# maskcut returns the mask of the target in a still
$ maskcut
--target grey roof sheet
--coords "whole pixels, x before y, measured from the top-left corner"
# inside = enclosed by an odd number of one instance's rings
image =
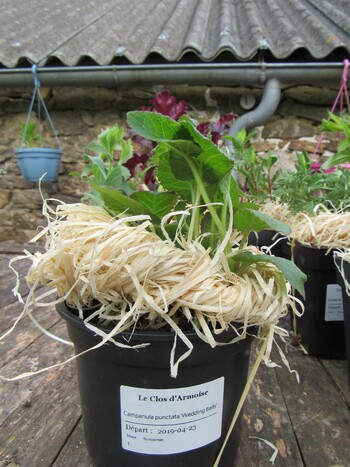
[[[43,66],[55,63],[73,66],[89,61],[102,65],[108,65],[122,60],[136,64],[143,63],[149,59],[173,62],[184,60],[188,54],[195,54],[201,61],[212,61],[227,53],[232,61],[248,61],[257,57],[260,50],[266,50],[273,57],[281,60],[290,57],[297,51],[302,51],[314,59],[324,59],[338,49],[348,55],[350,51],[350,0],[53,0],[0,0],[0,63],[5,67],[16,67],[30,62]]]

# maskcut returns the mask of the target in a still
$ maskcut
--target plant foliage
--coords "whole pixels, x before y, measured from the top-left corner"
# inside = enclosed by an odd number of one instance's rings
[[[36,131],[36,122],[32,122],[28,121],[27,127],[25,123],[21,123],[21,130],[20,137],[23,141],[26,147],[39,147],[42,145],[42,141],[41,134]]]
[[[250,143],[251,139],[254,135],[254,131],[247,134],[246,129],[241,129],[235,137],[227,136],[223,137],[232,145],[232,158],[234,162],[233,169],[243,177],[242,190],[252,196],[261,200],[271,196],[275,185],[281,173],[280,169],[275,171],[274,167],[277,161],[277,157],[273,155],[270,150],[266,157],[259,157],[254,148]]]
[[[326,170],[331,168],[339,164],[350,163],[350,114],[344,113],[339,116],[329,112],[329,119],[324,119],[320,127],[321,130],[326,131],[338,133],[340,134],[342,138],[337,147],[337,150],[335,154],[328,158],[326,162],[322,165],[322,169]]]
[[[183,211],[186,207],[190,209],[191,216],[182,216],[181,232],[186,232],[188,240],[200,238],[214,254],[233,229],[239,230],[243,237],[241,244],[243,249],[250,232],[267,228],[277,229],[285,234],[291,232],[288,226],[260,213],[254,204],[241,202],[241,193],[232,175],[233,162],[208,138],[201,134],[188,117],[181,117],[178,122],[157,113],[143,111],[134,111],[127,114],[128,123],[134,132],[143,137],[157,142],[151,163],[155,167],[159,185],[158,192],[144,191],[128,194],[119,190],[93,183],[94,190],[98,192],[105,204],[106,209],[116,215],[126,212],[132,214],[148,214],[152,217],[154,229],[159,233],[168,226],[168,233],[176,242],[177,228],[175,209]],[[303,292],[299,282],[293,280],[300,273],[291,262],[280,261],[267,255],[254,255],[257,262],[274,262],[286,276],[290,277],[293,285]],[[232,246],[228,242],[224,252],[228,259],[228,264],[232,271],[239,271],[247,253],[242,251],[238,261],[232,254]],[[162,218],[167,214],[173,218],[165,227]]]
[[[312,171],[310,158],[305,153],[299,153],[295,172],[286,172],[280,177],[276,188],[273,193],[279,200],[279,201],[288,205],[292,213],[295,214],[299,212],[312,213],[317,205],[323,204],[327,208],[334,211],[344,209],[348,209],[350,205],[350,171],[340,167],[335,171],[331,173],[326,173],[323,171]]]

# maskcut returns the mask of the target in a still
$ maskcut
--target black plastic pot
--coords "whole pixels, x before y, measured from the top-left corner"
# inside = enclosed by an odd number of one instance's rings
[[[286,257],[287,253],[287,259],[290,259],[290,252],[288,256],[288,250],[287,239],[277,232],[273,230],[262,230],[258,232],[251,232],[248,237],[248,244],[256,246],[260,248],[264,246],[271,247],[271,245],[275,245],[271,249],[271,253],[275,256],[282,257]],[[279,240],[276,244],[274,243]]]
[[[326,359],[341,359],[345,358],[345,349],[344,322],[341,318],[342,310],[342,304],[341,291],[336,279],[336,269],[333,258],[333,250],[326,254],[327,250],[322,248],[309,247],[296,241],[293,252],[295,264],[307,275],[307,280],[305,286],[305,300],[298,294],[296,295],[304,302],[305,310],[303,316],[296,319],[296,332],[300,339],[301,343],[310,354],[316,356]]]
[[[162,332],[136,332],[131,336],[129,332],[118,336],[118,340],[132,345],[150,343],[147,347],[138,349],[120,348],[110,342],[77,358],[79,386],[87,447],[94,462],[101,467],[114,467],[118,465],[145,467],[181,467],[211,467],[219,453],[247,379],[251,338],[247,338],[235,344],[219,346],[212,348],[193,333],[186,334],[195,345],[191,355],[180,364],[177,379],[170,376],[170,356],[175,334]],[[77,354],[96,345],[101,339],[88,329],[63,303],[56,307],[60,315],[66,320],[69,334]],[[240,419],[234,428],[224,452],[220,466],[232,466],[240,438]],[[183,353],[187,349],[178,339],[177,354]],[[233,335],[226,335],[229,341]]]
[[[346,292],[346,288],[344,283],[344,279],[350,284],[350,262],[344,260],[342,264],[340,258],[336,258],[339,269],[337,267],[337,280],[338,284],[342,287],[342,291],[344,314],[345,335],[346,351],[348,368],[349,388],[350,386],[350,296]],[[340,272],[341,270],[344,275],[344,277],[343,276]]]

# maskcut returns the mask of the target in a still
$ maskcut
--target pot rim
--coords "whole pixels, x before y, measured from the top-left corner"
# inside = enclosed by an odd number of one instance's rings
[[[173,341],[175,336],[175,331],[140,330],[136,329],[132,330],[123,331],[115,335],[114,338],[120,337],[126,339],[142,340],[157,341],[161,340],[166,341]],[[70,324],[79,329],[90,333],[94,332],[87,328],[83,320],[74,314],[71,307],[64,302],[61,302],[56,305],[56,309],[59,315],[70,323]],[[229,329],[225,332],[215,335],[215,339],[217,343],[226,343],[238,336],[233,329]],[[210,345],[201,339],[194,330],[182,332],[191,340],[197,340],[207,345]],[[252,330],[252,334],[257,331],[257,327],[251,326],[248,328]],[[245,337],[238,341],[239,342],[250,338],[250,333],[245,336]],[[243,327],[242,323],[236,323],[238,327]],[[112,330],[109,328],[105,328],[101,327],[102,330]],[[219,339],[225,335],[226,339]],[[229,334],[229,339],[226,338]],[[180,344],[181,339],[179,341]]]

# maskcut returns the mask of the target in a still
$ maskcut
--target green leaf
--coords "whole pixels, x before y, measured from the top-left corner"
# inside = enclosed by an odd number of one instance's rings
[[[106,149],[100,142],[96,141],[92,141],[92,142],[88,144],[87,149],[93,152],[99,153],[97,154],[103,153],[107,150]]]
[[[133,148],[131,143],[132,142],[123,140],[121,141],[122,149],[121,151],[119,163],[122,164],[123,164],[129,160],[133,155]]]
[[[106,151],[109,156],[111,156],[113,152],[120,140],[122,136],[122,132],[123,130],[117,126],[115,126],[105,130],[100,134],[98,138],[100,143],[102,144]]]
[[[207,174],[206,180],[210,183],[215,183],[219,181],[229,173],[231,172],[233,165],[233,161],[229,160],[218,148],[214,146],[203,152],[197,157],[197,161],[201,163],[204,168],[204,176]]]
[[[228,179],[229,183],[229,193],[231,198],[232,206],[234,210],[239,209],[240,205],[240,198],[241,192],[235,180],[232,176],[228,176],[230,177],[225,177]]]
[[[129,178],[130,174],[130,172],[126,167],[122,166],[115,166],[109,173],[104,183],[105,186],[113,187],[117,187],[121,185],[125,180]]]
[[[259,211],[252,209],[248,209],[244,208],[237,211],[234,215],[234,227],[244,233],[248,233],[251,231],[258,231],[266,229],[271,229],[281,233],[285,235],[289,234],[291,230],[289,226]]]
[[[131,195],[132,198],[141,204],[144,205],[151,214],[161,218],[172,210],[177,202],[178,198],[176,194],[168,192],[163,192],[159,193],[148,191],[144,191],[140,192],[136,192]]]
[[[92,164],[91,168],[93,176],[94,176],[94,181],[99,184],[103,184],[103,183],[105,179],[105,174],[102,172],[101,171],[97,164]]]
[[[134,215],[146,214],[150,215],[150,211],[142,204],[128,196],[123,194],[119,191],[108,188],[103,187],[92,184],[92,186],[101,196],[107,208],[115,212],[115,214],[119,214],[125,212],[129,214]]]
[[[190,181],[194,180],[194,176],[187,162],[181,155],[172,153],[171,148],[169,148],[169,160],[172,172],[177,179],[179,180]]]
[[[239,253],[234,255],[235,262],[240,262],[246,265],[253,264],[259,262],[269,262],[275,265],[282,273],[285,278],[290,284],[294,288],[304,297],[305,295],[304,284],[307,280],[307,276],[291,261],[284,258],[278,257],[273,256],[265,254],[261,254],[255,255],[248,251],[243,251]]]
[[[215,144],[211,140],[198,131],[194,124],[189,117],[184,116],[179,119],[180,126],[187,130],[188,134],[192,137],[193,141],[204,151],[209,151],[214,148],[217,152],[220,152]]]
[[[163,152],[159,155],[158,168],[158,178],[161,184],[165,189],[178,193],[181,197],[189,202],[193,201],[192,200],[192,196],[193,186],[191,181],[183,180],[177,178],[172,169],[171,157],[169,152]]]
[[[281,233],[287,236],[288,235],[290,234],[291,230],[290,226],[268,215],[257,210],[254,210],[250,209],[249,211],[254,214],[255,218],[256,217],[266,224],[267,227],[271,229]]]
[[[163,141],[169,141],[189,139],[188,132],[177,122],[166,116],[153,112],[135,111],[127,112],[127,119],[128,123],[133,130],[140,135],[151,140],[160,142]]]
[[[339,142],[339,143],[337,147],[337,153],[347,153],[350,159],[350,142],[348,138],[346,138]]]

